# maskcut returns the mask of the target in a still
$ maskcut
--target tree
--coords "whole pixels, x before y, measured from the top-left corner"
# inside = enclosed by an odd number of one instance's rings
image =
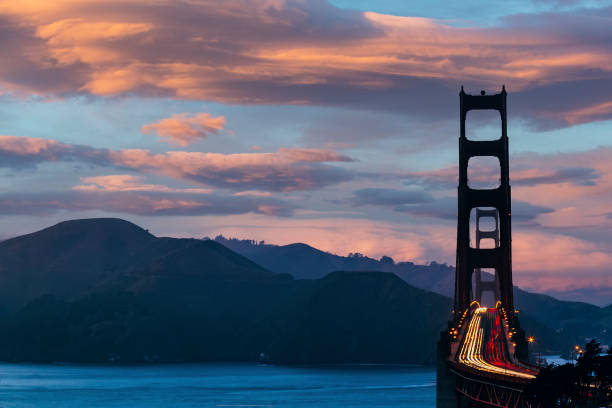
[[[533,400],[540,403],[544,407],[575,407],[579,394],[577,384],[576,368],[570,363],[560,366],[549,365],[540,369],[540,371],[534,382],[530,384],[526,390]]]
[[[558,407],[609,406],[612,401],[612,395],[610,391],[612,386],[612,354],[601,356],[602,350],[599,343],[593,339],[584,348],[584,352],[575,365],[569,363],[561,366],[549,365],[541,369],[534,382],[530,384],[526,390],[531,399],[539,403],[544,407]]]
[[[599,356],[602,350],[599,342],[598,344],[594,338],[588,343],[586,344],[584,352],[578,359],[576,365],[579,377],[578,381],[587,395],[592,386],[595,386],[595,372],[599,363]]]
[[[380,263],[392,265],[396,264],[395,263],[392,257],[388,257],[390,256],[383,255],[380,260]]]

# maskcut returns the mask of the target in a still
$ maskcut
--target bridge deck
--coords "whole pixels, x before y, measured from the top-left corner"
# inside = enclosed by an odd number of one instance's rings
[[[490,378],[513,382],[524,382],[534,379],[537,372],[534,368],[523,364],[513,357],[513,349],[511,339],[504,328],[507,324],[502,318],[497,308],[475,308],[462,330],[462,335],[452,353],[451,364],[460,370]]]

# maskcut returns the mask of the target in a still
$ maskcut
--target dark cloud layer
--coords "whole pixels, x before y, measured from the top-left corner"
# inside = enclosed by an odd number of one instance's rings
[[[380,188],[365,188],[353,192],[352,202],[356,205],[384,205],[391,206],[407,204],[414,204],[427,203],[433,201],[433,197],[427,193],[420,191],[414,191]]]
[[[383,15],[336,8],[324,0],[248,1],[148,2],[132,0],[122,2],[65,2],[23,6],[8,4],[0,6],[0,85],[8,90],[57,97],[79,94],[106,96],[132,94],[235,103],[302,104],[349,107],[405,113],[425,120],[455,118],[459,84],[465,84],[468,91],[498,90],[503,82],[509,88],[511,112],[541,130],[612,118],[612,98],[609,93],[611,77],[612,8],[509,16],[498,27],[457,28],[429,19]]]
[[[408,213],[417,216],[421,216],[451,220],[457,220],[457,201],[456,197],[443,197],[435,200],[431,203],[414,205],[401,205],[394,208],[395,211]],[[512,217],[514,221],[527,222],[534,220],[538,215],[543,214],[552,213],[554,209],[542,206],[534,205],[524,201],[513,200],[512,205]]]
[[[557,167],[559,162],[567,155],[553,155],[539,155],[535,157],[529,155],[524,159],[519,157],[513,161],[514,165],[510,173],[511,185],[516,187],[527,186],[550,185],[567,183],[574,186],[595,186],[603,174],[601,170],[589,167]],[[430,190],[444,190],[456,188],[458,184],[458,169],[455,165],[443,169],[421,172],[415,172],[402,175],[405,184],[411,186],[418,186]],[[478,185],[499,179],[499,167],[483,166],[470,170],[470,184]],[[536,159],[531,162],[529,158]]]
[[[254,213],[278,216],[289,216],[295,207],[291,204],[271,197],[230,196],[211,193],[207,194],[156,193],[144,192],[107,192],[85,191],[66,191],[62,192],[0,194],[0,215],[41,215],[64,211],[78,211],[95,210],[136,215],[157,216],[184,215],[231,215],[249,213]]]
[[[146,173],[153,173],[210,186],[236,190],[292,191],[299,190],[311,190],[350,180],[354,177],[353,171],[326,163],[332,162],[352,162],[350,157],[326,149],[282,148],[272,153],[249,153],[229,154],[174,151],[156,154],[142,149],[121,150],[99,149],[87,146],[66,144],[47,139],[6,136],[0,136],[0,167],[9,167],[16,168],[35,165],[43,162],[76,161],[112,168],[136,170]]]

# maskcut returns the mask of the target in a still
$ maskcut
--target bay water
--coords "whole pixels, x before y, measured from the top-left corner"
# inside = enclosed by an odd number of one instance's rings
[[[431,408],[435,406],[435,367],[405,366],[372,366],[288,367],[239,363],[235,364],[197,364],[113,366],[0,364],[0,407],[109,408],[127,407],[131,408],[238,407],[270,407],[289,408],[322,407],[341,408],[374,407]]]

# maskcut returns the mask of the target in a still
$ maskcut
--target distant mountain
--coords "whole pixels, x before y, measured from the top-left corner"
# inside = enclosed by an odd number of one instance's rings
[[[550,290],[546,291],[546,294],[561,300],[587,302],[599,306],[607,306],[612,304],[612,287],[608,286],[600,286],[596,287],[587,287],[570,289],[560,290]]]
[[[279,246],[248,240],[229,239],[219,235],[214,240],[230,248],[270,270],[278,273],[282,272],[291,274],[300,279],[316,279],[334,270],[357,271],[362,270],[392,272],[410,285],[453,298],[455,269],[450,266],[433,262],[428,265],[417,265],[410,262],[395,263],[390,257],[383,257],[378,260],[358,254],[352,254],[346,257],[324,252],[302,243]],[[514,287],[515,304],[520,311],[521,320],[524,326],[533,333],[548,333],[546,343],[549,348],[559,347],[563,341],[583,343],[585,337],[599,337],[605,342],[612,342],[612,338],[607,332],[605,327],[599,322],[600,316],[606,316],[606,310],[591,304],[580,302],[562,301],[547,295],[532,293]],[[609,331],[612,335],[612,324]]]
[[[298,243],[281,246],[267,244],[249,240],[228,239],[220,235],[214,238],[215,241],[239,253],[271,271],[278,273],[289,273],[297,279],[318,279],[333,271],[373,271],[392,272],[411,285],[447,296],[453,296],[454,280],[454,268],[445,264],[432,262],[428,265],[418,265],[411,262],[405,262],[395,263],[391,257],[382,257],[379,261],[357,253],[346,256],[337,255],[322,251],[302,243]]]

